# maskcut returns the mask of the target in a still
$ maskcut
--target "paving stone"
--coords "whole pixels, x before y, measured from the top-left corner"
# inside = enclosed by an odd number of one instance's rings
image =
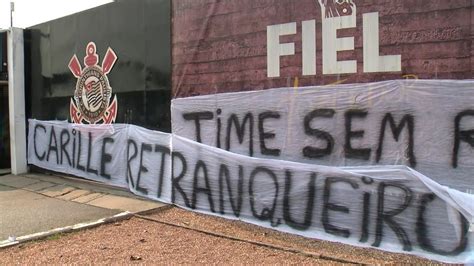
[[[70,192],[61,196],[57,197],[59,199],[68,200],[72,200],[88,194],[91,194],[92,192],[88,190],[84,190],[78,189]]]
[[[136,199],[117,196],[111,195],[105,195],[105,196],[95,199],[87,203],[87,204],[108,209],[116,209],[126,211],[135,212],[139,212],[153,209],[164,206],[165,204],[157,202],[154,202]]]
[[[106,194],[98,193],[93,193],[89,194],[86,195],[82,196],[81,196],[72,200],[72,201],[80,203],[86,203],[96,199],[104,196]]]
[[[49,182],[44,182],[40,181],[40,182],[32,184],[23,188],[24,189],[30,191],[40,191],[50,187],[57,186],[57,184]]]
[[[4,175],[6,176],[0,176],[0,184],[11,187],[18,188],[22,188],[38,182],[40,182],[38,180],[24,177],[22,176],[8,175]]]
[[[111,194],[119,196],[130,197],[135,197],[135,195],[124,188],[120,188],[109,185],[102,183],[84,179],[68,176],[59,176],[53,175],[37,174],[31,173],[23,175],[23,176],[40,181],[53,183],[70,186],[79,189],[87,190],[101,193],[106,194]]]
[[[58,185],[56,186],[47,188],[37,192],[46,196],[52,197],[56,197],[61,196],[76,189],[76,188],[64,185]]]

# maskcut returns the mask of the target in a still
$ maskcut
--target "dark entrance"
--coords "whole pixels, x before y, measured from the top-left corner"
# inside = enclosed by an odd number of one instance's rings
[[[8,94],[7,53],[7,41],[6,43],[7,35],[6,31],[5,32],[0,33],[0,169],[10,168],[10,146],[9,115]]]

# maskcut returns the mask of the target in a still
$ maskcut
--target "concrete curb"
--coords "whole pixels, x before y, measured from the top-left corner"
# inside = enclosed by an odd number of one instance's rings
[[[174,204],[164,204],[166,205],[155,208],[147,210],[137,212],[133,213],[134,217],[136,215],[149,215],[154,214],[171,209],[177,206],[173,205]]]
[[[57,228],[47,231],[32,234],[18,237],[14,239],[5,240],[0,242],[0,249],[1,249],[17,245],[18,244],[30,241],[46,238],[46,237],[60,233],[67,233],[81,230],[96,227],[100,225],[110,223],[127,219],[132,217],[134,214],[130,212],[127,211],[120,213],[113,216],[104,218],[91,222],[84,223],[80,223],[75,225]]]

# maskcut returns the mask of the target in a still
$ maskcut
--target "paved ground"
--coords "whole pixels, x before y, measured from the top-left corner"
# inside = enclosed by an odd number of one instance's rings
[[[130,219],[64,235],[58,235],[42,241],[31,242],[0,250],[0,265],[21,264],[128,264],[132,263],[155,264],[240,264],[296,264],[339,264],[343,263],[384,264],[397,264],[432,265],[437,263],[412,256],[396,254],[367,248],[360,248],[287,234],[237,221],[233,221],[192,212],[173,207],[143,216],[136,216]]]
[[[4,240],[11,236],[22,236],[76,224],[83,222],[92,221],[111,216],[120,212],[119,210],[112,210],[51,198],[35,193],[19,189],[14,189],[0,185],[0,208],[1,212],[0,225],[0,240]]]
[[[103,218],[107,218],[124,211],[139,212],[148,210],[163,206],[163,204],[144,200],[136,198],[133,194],[101,185],[93,182],[81,181],[77,179],[67,178],[37,174],[30,174],[23,176],[16,176],[10,175],[0,176],[0,245],[5,243],[10,236],[18,237],[47,231],[58,228],[96,221]]]

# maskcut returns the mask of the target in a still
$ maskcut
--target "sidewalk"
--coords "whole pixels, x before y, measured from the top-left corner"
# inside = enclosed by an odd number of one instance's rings
[[[89,223],[98,224],[119,214],[123,216],[129,213],[143,212],[165,206],[164,204],[141,199],[130,193],[122,190],[113,188],[97,183],[74,178],[54,176],[41,174],[29,174],[21,176],[7,175],[0,177],[0,245],[15,244],[15,240],[26,240],[46,234],[52,230],[70,229],[80,224],[85,225]]]

